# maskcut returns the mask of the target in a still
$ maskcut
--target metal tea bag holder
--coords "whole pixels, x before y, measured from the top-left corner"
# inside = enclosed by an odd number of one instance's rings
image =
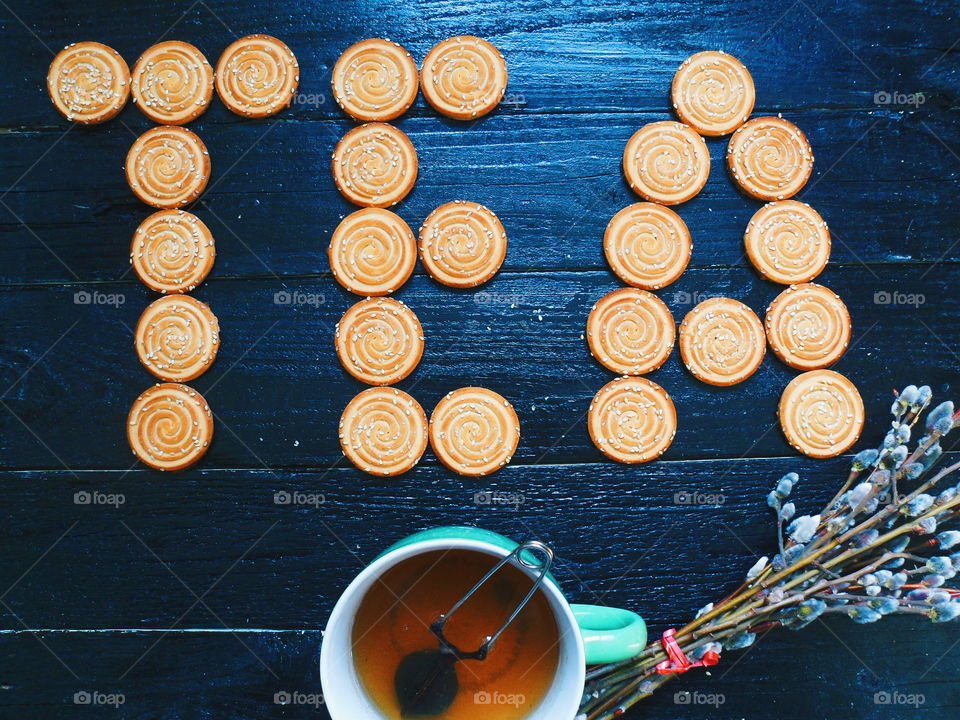
[[[549,572],[554,556],[552,549],[541,541],[529,540],[520,544],[508,555],[501,560],[489,571],[448,611],[430,625],[430,629],[439,639],[442,651],[453,655],[459,660],[484,660],[498,639],[516,618],[543,583]],[[487,636],[477,650],[470,652],[462,650],[445,638],[444,629],[447,622],[455,613],[464,604],[494,575],[506,564],[514,559],[525,568],[539,571],[537,578],[525,596],[495,633]],[[526,552],[543,554],[543,561],[538,563],[535,557],[531,559],[523,555]]]
[[[426,649],[410,653],[402,660],[394,676],[395,689],[401,708],[402,718],[440,715],[452,704],[459,690],[459,684],[454,667],[457,662],[464,660],[484,661],[499,638],[517,617],[543,583],[548,574],[554,558],[553,552],[546,544],[528,539],[501,560],[446,612],[430,625],[430,629],[439,641],[439,649]],[[505,565],[513,560],[524,568],[538,572],[532,587],[494,634],[488,635],[475,651],[464,651],[449,641],[444,634],[446,623],[481,587]],[[536,553],[542,555],[542,562],[538,562]]]

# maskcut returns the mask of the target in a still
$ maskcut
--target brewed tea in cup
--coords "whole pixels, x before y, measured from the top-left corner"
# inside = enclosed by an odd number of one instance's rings
[[[375,582],[362,599],[354,621],[352,636],[352,659],[362,686],[386,719],[397,720],[428,715],[403,711],[402,698],[418,698],[421,706],[428,708],[442,703],[440,684],[417,682],[417,687],[397,687],[397,671],[404,659],[413,653],[438,648],[438,639],[429,626],[465,596],[499,561],[491,555],[467,550],[439,550],[414,556],[390,568]],[[544,594],[536,593],[508,626],[483,660],[464,659],[454,666],[458,689],[447,710],[429,716],[442,720],[474,720],[480,712],[489,720],[520,720],[543,700],[556,674],[559,657],[558,626]],[[476,648],[506,621],[531,588],[532,578],[515,566],[505,565],[483,585],[459,608],[445,627],[445,638],[458,648]]]

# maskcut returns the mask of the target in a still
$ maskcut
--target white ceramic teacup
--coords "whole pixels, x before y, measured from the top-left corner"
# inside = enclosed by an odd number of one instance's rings
[[[516,549],[517,543],[490,531],[465,527],[446,527],[417,533],[396,544],[379,556],[353,580],[337,602],[327,624],[321,650],[320,666],[325,705],[333,720],[383,720],[384,716],[367,695],[357,673],[352,653],[352,637],[354,620],[362,599],[374,583],[386,570],[411,557],[432,551],[453,549],[475,551],[503,559]],[[646,645],[646,629],[643,619],[633,612],[600,606],[568,604],[555,580],[548,576],[540,587],[553,611],[559,632],[559,662],[555,677],[543,700],[526,716],[525,720],[573,720],[582,700],[586,665],[624,660],[639,653]],[[537,576],[534,571],[512,560],[513,564],[532,577]]]

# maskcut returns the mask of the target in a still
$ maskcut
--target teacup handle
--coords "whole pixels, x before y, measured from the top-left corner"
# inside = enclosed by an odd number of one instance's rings
[[[646,647],[647,635],[645,621],[636,613],[622,609],[593,605],[571,604],[571,608],[578,624],[584,645],[586,664],[591,665],[610,663],[629,659],[640,653]]]

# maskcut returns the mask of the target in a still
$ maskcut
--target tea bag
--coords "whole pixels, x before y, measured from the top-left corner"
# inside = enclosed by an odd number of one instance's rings
[[[395,688],[401,707],[402,717],[432,716],[441,714],[453,703],[459,690],[459,684],[456,673],[455,664],[458,658],[454,655],[436,650],[422,650],[407,655],[400,664],[395,676]]]

